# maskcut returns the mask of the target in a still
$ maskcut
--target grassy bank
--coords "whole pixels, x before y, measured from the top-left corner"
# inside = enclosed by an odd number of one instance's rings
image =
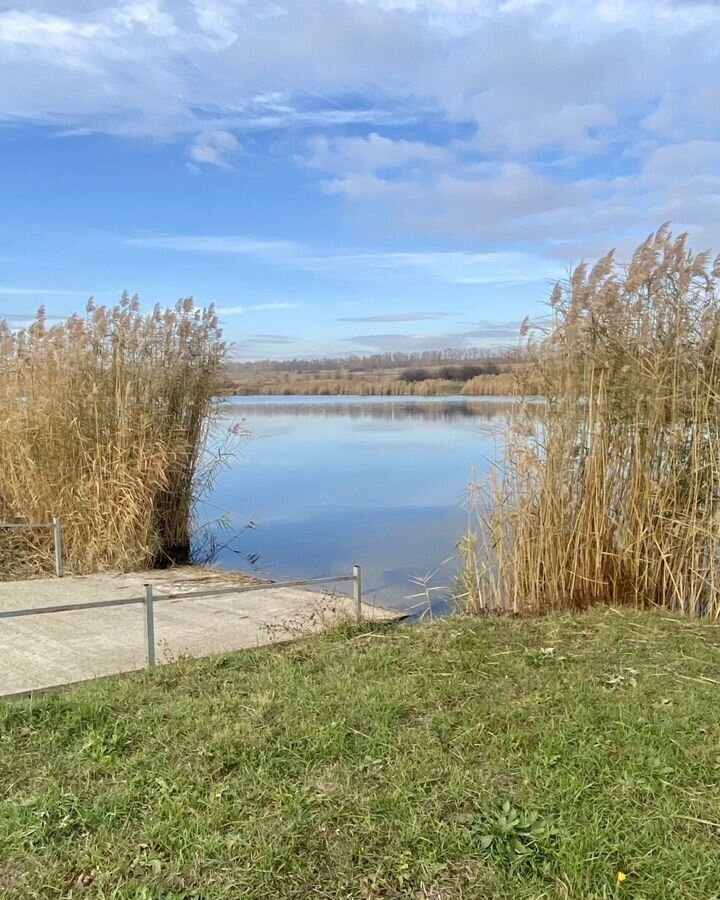
[[[413,898],[495,900],[635,898],[707,900],[718,892],[720,840],[718,629],[662,614],[598,609],[583,615],[558,614],[537,620],[453,620],[406,630],[338,633],[296,645],[173,665],[155,673],[112,680],[36,701],[0,705],[0,892],[5,899],[77,897],[188,900],[235,898]]]
[[[200,463],[218,384],[219,370],[225,349],[213,308],[199,312],[189,298],[173,308],[142,315],[137,299],[124,295],[117,307],[97,307],[90,301],[85,314],[50,325],[42,308],[31,326],[17,332],[0,319],[0,522],[46,522],[62,516],[66,569],[77,574],[111,568],[134,569],[171,561],[186,561],[189,553],[193,504],[209,473]],[[52,543],[47,531],[0,532],[0,578],[20,576],[45,571],[52,565]]]

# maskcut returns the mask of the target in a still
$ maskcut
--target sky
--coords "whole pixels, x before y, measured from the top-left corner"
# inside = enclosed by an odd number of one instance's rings
[[[239,360],[514,344],[522,318],[542,315],[553,282],[583,259],[593,260],[615,246],[621,258],[666,220],[677,231],[687,230],[696,249],[720,249],[720,0],[276,0],[141,0],[115,3],[96,0],[0,1],[0,316],[19,326],[42,303],[51,317],[82,311],[88,295],[112,304],[123,289],[139,294],[145,308],[191,295],[199,307],[214,303]]]

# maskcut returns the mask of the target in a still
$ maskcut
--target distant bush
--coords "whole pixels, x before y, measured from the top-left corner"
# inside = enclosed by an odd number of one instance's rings
[[[496,363],[489,363],[477,365],[444,366],[439,368],[437,372],[436,377],[447,380],[466,381],[481,375],[494,375],[499,373],[500,369]]]
[[[429,370],[421,368],[410,368],[401,371],[399,376],[400,380],[412,383],[424,381],[435,376]]]

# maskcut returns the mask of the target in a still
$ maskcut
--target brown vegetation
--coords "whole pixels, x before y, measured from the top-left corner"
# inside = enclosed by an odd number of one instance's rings
[[[516,378],[511,372],[495,375],[479,375],[465,382],[434,378],[430,378],[420,381],[407,381],[402,379],[364,380],[342,379],[309,379],[301,376],[284,382],[254,383],[239,385],[225,386],[225,391],[240,396],[280,395],[291,396],[446,396],[462,394],[468,396],[504,396],[516,393]]]
[[[525,353],[521,351],[505,348],[489,350],[451,350],[416,353],[390,353],[340,359],[265,361],[246,363],[229,362],[224,369],[224,393],[244,396],[253,395],[276,395],[437,396],[459,394],[482,396],[516,393],[514,374],[523,367]]]
[[[693,255],[682,236],[676,239],[664,227],[637,248],[629,267],[618,267],[611,253],[589,270],[583,264],[551,296],[556,324],[548,337],[536,348],[528,375],[541,385],[547,404],[528,404],[510,423],[505,467],[480,500],[482,529],[479,562],[469,553],[473,589],[466,592],[473,611],[499,607],[535,612],[587,605],[598,601],[639,606],[654,605],[698,615],[720,617],[720,257],[712,265],[708,254]]]
[[[62,515],[67,569],[79,573],[111,568],[130,569],[188,557],[194,493],[203,485],[198,470],[224,348],[214,310],[196,311],[191,300],[182,301],[173,309],[141,315],[136,299],[124,295],[118,306],[109,308],[88,303],[86,315],[49,327],[42,308],[32,326],[16,333],[0,319],[0,521],[41,522]],[[51,556],[49,541],[42,532],[0,532],[0,574],[6,577],[47,563]]]

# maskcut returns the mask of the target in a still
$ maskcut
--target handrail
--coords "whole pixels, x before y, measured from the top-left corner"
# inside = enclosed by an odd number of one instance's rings
[[[30,529],[39,528],[53,528],[53,523],[0,523],[0,528],[5,529],[19,529],[26,528]]]
[[[356,616],[359,623],[362,619],[362,601],[361,568],[355,565],[352,575],[305,579],[283,582],[272,582],[198,591],[155,595],[151,583],[145,584],[145,596],[113,599],[21,609],[0,610],[0,619],[7,619],[37,615],[144,604],[145,610],[145,626],[147,661],[147,668],[153,668],[156,664],[155,649],[154,604],[158,602],[190,600],[213,596],[218,596],[263,590],[310,585],[353,582],[353,598],[356,604]]]
[[[281,588],[317,584],[348,582],[355,581],[355,575],[350,576],[342,576],[300,580],[284,582],[272,582],[265,584],[244,585],[234,588],[228,588],[195,592],[173,593],[166,595],[162,595],[162,598],[171,600],[190,599],[206,596],[234,593],[242,593],[257,590],[272,588]]]
[[[90,601],[81,603],[19,609],[0,611],[0,619],[61,612],[67,612],[79,610],[95,609],[145,603],[145,597],[136,597],[134,598],[120,598],[102,601]],[[162,599],[158,597],[156,600]]]
[[[52,528],[53,532],[55,563],[56,575],[62,578],[64,571],[64,566],[62,546],[62,538],[61,517],[56,515],[51,523],[0,523],[0,529],[10,530],[19,529],[29,529]]]

